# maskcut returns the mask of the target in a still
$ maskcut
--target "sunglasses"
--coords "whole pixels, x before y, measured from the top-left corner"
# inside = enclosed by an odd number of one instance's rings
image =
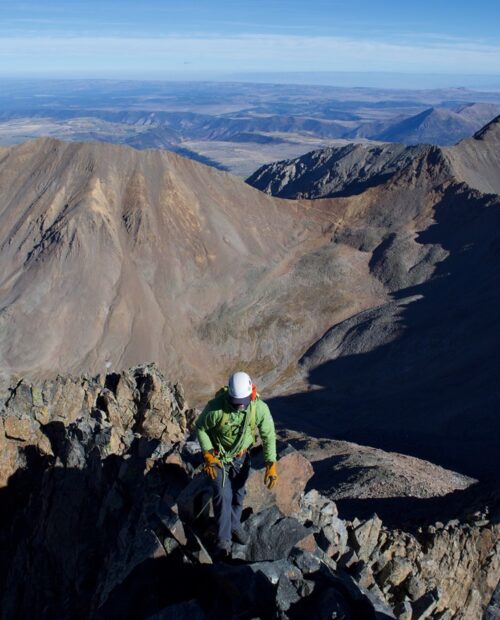
[[[242,403],[239,404],[235,403],[230,403],[232,408],[235,410],[244,410],[247,406],[246,404]]]

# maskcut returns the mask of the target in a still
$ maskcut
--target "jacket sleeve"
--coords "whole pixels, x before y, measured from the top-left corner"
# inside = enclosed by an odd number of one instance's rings
[[[214,446],[210,437],[209,432],[214,425],[214,417],[212,409],[207,405],[202,412],[196,421],[195,426],[199,443],[202,450],[204,452],[214,449]]]
[[[264,458],[265,462],[276,462],[276,437],[274,423],[268,405],[261,400],[258,414],[256,417],[260,436],[262,440],[264,452]]]

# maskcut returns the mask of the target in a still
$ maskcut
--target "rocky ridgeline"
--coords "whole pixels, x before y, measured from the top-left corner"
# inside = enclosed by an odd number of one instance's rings
[[[104,433],[107,439],[100,452],[103,458],[111,454],[121,454],[128,450],[135,438],[149,438],[168,443],[181,441],[185,436],[189,421],[195,413],[185,407],[184,394],[181,385],[168,383],[155,366],[138,366],[125,373],[76,378],[59,376],[54,380],[48,380],[39,385],[33,385],[21,379],[0,386],[0,486],[6,486],[9,476],[26,466],[27,453],[37,454],[39,458],[60,456],[53,453],[60,435],[77,433],[76,429],[84,423],[88,426],[88,431]]]
[[[20,380],[3,389],[0,419],[0,617],[5,618],[190,618],[321,618],[480,619],[492,596],[499,578],[499,497],[491,497],[487,508],[450,521],[416,529],[413,533],[387,528],[376,515],[366,521],[340,519],[335,503],[314,490],[304,491],[314,471],[309,461],[289,445],[280,442],[280,482],[272,493],[262,485],[263,461],[258,447],[255,452],[244,512],[244,526],[251,538],[246,546],[234,545],[231,562],[213,565],[210,554],[213,537],[209,487],[205,477],[198,474],[201,461],[197,443],[188,439],[196,412],[187,408],[180,385],[168,383],[153,365],[136,367],[120,374],[78,379],[62,377],[35,386]],[[494,599],[485,617],[495,618]]]

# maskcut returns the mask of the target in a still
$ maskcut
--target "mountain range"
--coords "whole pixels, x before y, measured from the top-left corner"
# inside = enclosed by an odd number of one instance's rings
[[[498,181],[499,121],[498,117],[473,137],[453,147],[383,145],[326,150],[261,171],[251,180],[267,194],[230,175],[165,151],[139,151],[123,146],[42,139],[0,149],[0,335],[0,360],[4,373],[44,377],[60,372],[95,373],[152,360],[184,383],[190,402],[201,403],[239,366],[256,376],[281,424],[312,436],[346,439],[417,455],[473,476],[494,476],[498,449],[498,394],[495,388],[499,366],[497,317],[499,308],[498,232],[500,199]]]

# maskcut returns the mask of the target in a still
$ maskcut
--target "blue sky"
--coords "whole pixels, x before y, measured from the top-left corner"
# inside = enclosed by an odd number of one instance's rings
[[[0,76],[23,77],[72,77],[161,78],[179,74],[196,76],[214,74],[285,72],[376,72],[490,75],[500,75],[500,2],[451,0],[416,1],[320,0],[204,0],[110,0],[26,1],[0,0]]]

